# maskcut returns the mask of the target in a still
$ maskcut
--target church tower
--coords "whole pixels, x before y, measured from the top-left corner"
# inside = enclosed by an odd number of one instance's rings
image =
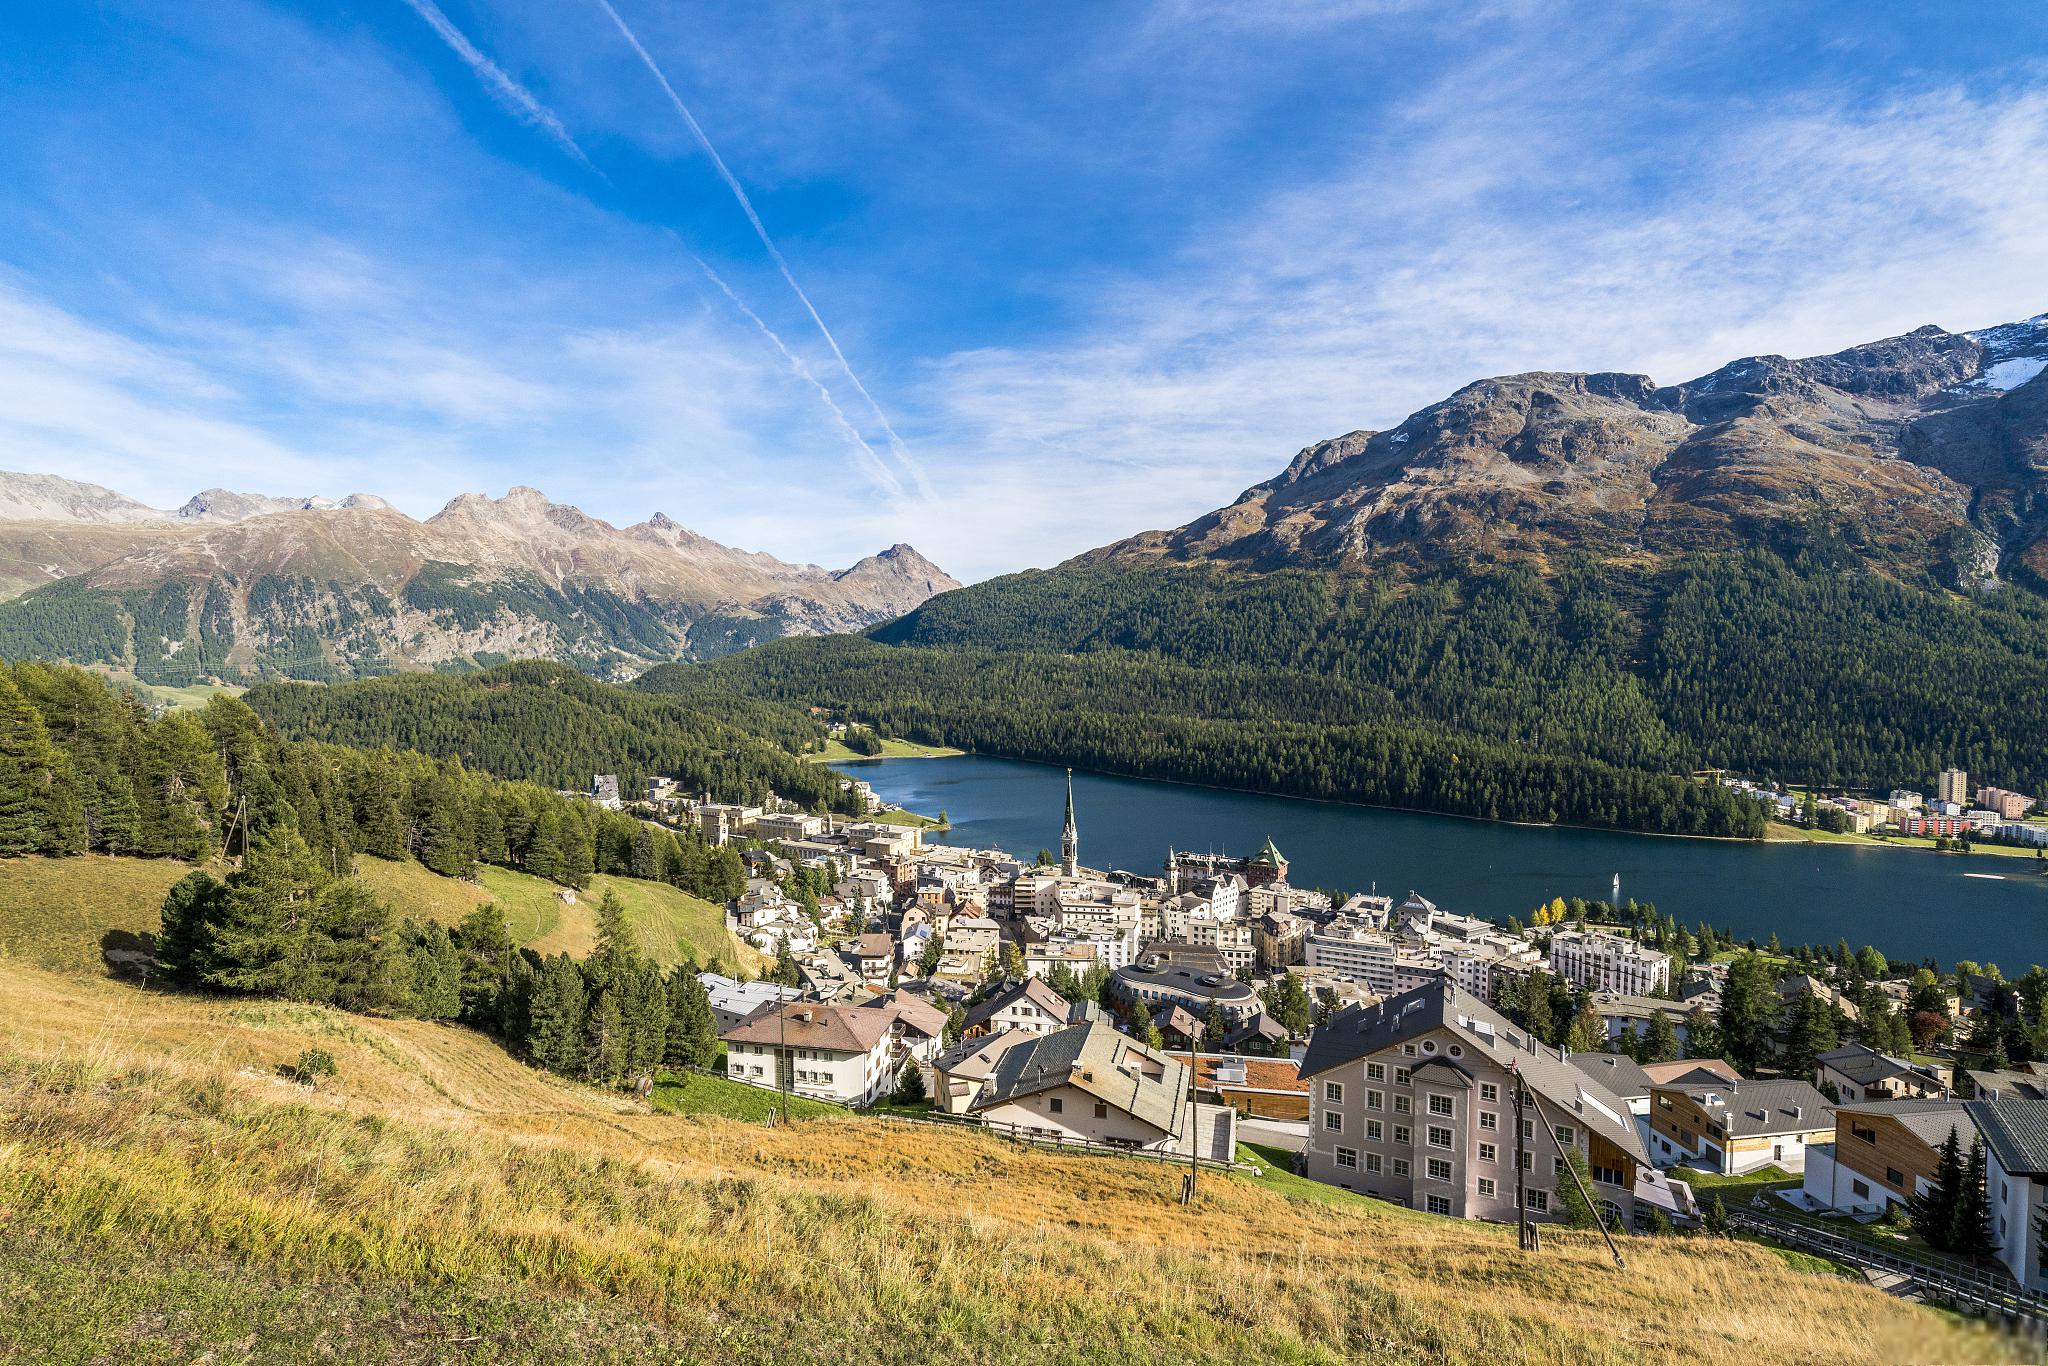
[[[1075,817],[1072,784],[1072,770],[1068,768],[1065,817],[1061,840],[1062,865],[1065,876],[1073,877],[1078,874],[1078,835]]]

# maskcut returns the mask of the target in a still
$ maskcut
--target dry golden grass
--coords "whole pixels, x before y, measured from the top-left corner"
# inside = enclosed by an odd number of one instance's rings
[[[1333,1361],[1707,1363],[2014,1360],[2001,1340],[1840,1278],[1799,1273],[1762,1248],[1701,1240],[1629,1240],[1629,1271],[1615,1272],[1595,1236],[1552,1233],[1541,1256],[1522,1256],[1504,1230],[1429,1218],[1362,1200],[1341,1204],[1293,1200],[1245,1179],[1207,1178],[1194,1212],[1176,1204],[1179,1170],[1141,1161],[1049,1156],[975,1135],[905,1122],[855,1118],[801,1121],[781,1129],[653,1114],[635,1100],[576,1087],[515,1064],[488,1042],[455,1027],[345,1016],[325,1009],[161,996],[120,985],[0,963],[0,1205],[35,1235],[247,1259],[303,1277],[344,1276],[402,1285],[509,1285],[624,1304],[659,1321],[679,1354],[732,1360]],[[336,1056],[339,1081],[315,1093],[277,1079],[275,1067],[316,1042]]]

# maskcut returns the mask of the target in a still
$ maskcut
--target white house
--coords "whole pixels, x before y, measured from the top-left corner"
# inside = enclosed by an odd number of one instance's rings
[[[990,1125],[1038,1137],[1083,1141],[1106,1146],[1186,1154],[1192,1144],[1201,1157],[1228,1162],[1233,1155],[1236,1114],[1230,1107],[1199,1104],[1192,1099],[1186,1066],[1100,1022],[1073,1025],[1006,1050],[968,1108]]]
[[[912,1056],[903,1021],[895,1009],[831,1005],[797,1001],[767,1007],[720,1035],[727,1045],[727,1078],[768,1089],[788,1088],[793,1094],[850,1105],[871,1104],[895,1090],[904,1058]]]
[[[2048,1226],[2042,1222],[2048,1218],[2048,1099],[2002,1097],[1968,1102],[1966,1107],[1984,1139],[1987,1158],[1986,1183],[1997,1255],[2020,1284],[2032,1291],[2048,1291]]]

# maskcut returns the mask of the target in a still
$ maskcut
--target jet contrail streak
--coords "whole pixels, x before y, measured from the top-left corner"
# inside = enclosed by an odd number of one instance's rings
[[[673,230],[667,230],[708,279],[721,290],[736,308],[753,323],[789,364],[793,372],[812,385],[837,424],[860,453],[862,467],[869,476],[887,492],[897,497],[905,496],[902,485],[839,406],[826,385],[816,377],[809,367],[712,268],[692,251]]]
[[[921,497],[929,498],[932,493],[919,464],[913,459],[876,400],[856,374],[826,323],[796,279],[744,190],[659,65],[608,0],[595,0],[656,80],[736,200],[755,233],[792,292],[799,299],[845,375],[871,411],[885,433],[892,453],[916,483]]]
[[[486,56],[459,30],[431,0],[405,0],[464,62],[511,107],[548,136],[583,165],[603,178],[603,173],[590,162],[557,115]],[[673,229],[664,228],[668,234],[704,274],[763,335],[791,367],[792,371],[813,387],[835,423],[857,450],[859,463],[864,473],[888,494],[900,498],[906,493],[902,483],[848,418],[828,388],[784,341]],[[857,389],[861,387],[834,343],[833,348],[841,366]],[[782,273],[793,289],[797,289],[785,265]],[[812,316],[822,332],[825,326],[812,309]],[[753,213],[742,194],[741,201],[752,219]],[[920,471],[918,477],[920,488],[928,494]],[[872,408],[873,401],[862,387],[862,394]],[[760,230],[759,220],[754,219],[756,229]],[[721,173],[726,168],[719,162]]]
[[[545,133],[560,147],[588,169],[597,170],[555,114],[476,47],[445,15],[432,0],[405,0],[503,102]]]

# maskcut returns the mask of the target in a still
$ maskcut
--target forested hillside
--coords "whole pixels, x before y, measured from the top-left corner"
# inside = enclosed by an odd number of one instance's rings
[[[635,686],[710,702],[729,693],[823,706],[894,734],[1135,774],[1505,819],[1549,820],[1688,833],[1758,835],[1763,821],[1751,804],[1676,777],[1705,766],[1850,786],[1926,785],[1950,763],[2018,789],[2048,784],[2048,723],[2017,701],[2048,689],[2048,603],[2023,589],[1959,596],[1840,567],[1816,546],[1789,561],[1767,553],[1692,557],[1653,575],[1568,558],[1541,575],[1528,564],[1464,566],[1417,574],[1298,570],[1258,574],[1195,566],[1083,564],[996,580],[942,596],[862,640],[785,641],[715,664],[654,669]]]
[[[253,847],[274,833],[291,833],[331,878],[345,872],[356,852],[418,862],[444,876],[467,876],[479,862],[511,867],[573,887],[597,871],[663,880],[713,901],[735,896],[743,880],[735,855],[701,845],[690,832],[655,831],[642,822],[525,782],[510,782],[414,752],[287,740],[240,700],[220,695],[199,711],[152,712],[88,672],[71,667],[26,663],[0,669],[0,857],[31,853],[64,856],[95,852],[200,861]]]
[[[287,736],[348,745],[409,749],[553,788],[584,789],[595,771],[616,773],[628,794],[642,791],[648,775],[674,776],[686,791],[710,791],[721,800],[759,802],[771,791],[807,806],[846,802],[834,775],[796,760],[792,754],[824,743],[824,727],[799,707],[732,694],[705,701],[659,696],[602,684],[561,665],[530,661],[467,674],[405,676],[326,687],[274,683],[245,695],[248,705]]]

